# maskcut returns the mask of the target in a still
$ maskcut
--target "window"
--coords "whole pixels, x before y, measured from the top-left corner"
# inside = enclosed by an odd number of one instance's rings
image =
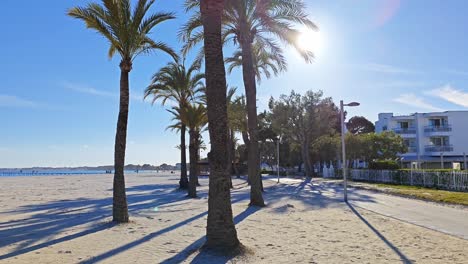
[[[407,122],[400,122],[400,128],[403,129],[408,129],[409,127],[409,123]]]
[[[441,119],[430,119],[429,122],[430,122],[430,126],[435,127],[440,127],[441,125]]]
[[[437,146],[445,146],[449,145],[449,138],[447,137],[431,137],[430,140],[431,144]]]

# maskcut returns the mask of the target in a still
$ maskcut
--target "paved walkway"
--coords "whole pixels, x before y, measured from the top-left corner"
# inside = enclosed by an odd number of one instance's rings
[[[449,234],[468,240],[468,210],[464,209],[441,205],[435,203],[385,194],[361,189],[348,188],[348,200],[351,205],[403,221]],[[313,187],[321,189],[322,195],[339,200],[343,198],[343,187],[334,183],[329,183],[319,180],[313,179]],[[281,178],[281,182],[284,183],[301,181],[298,179]],[[270,180],[277,180],[272,178]]]

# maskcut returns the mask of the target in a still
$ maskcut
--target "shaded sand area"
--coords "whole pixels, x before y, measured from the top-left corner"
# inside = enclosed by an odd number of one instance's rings
[[[247,253],[242,256],[232,257],[213,256],[206,252],[197,251],[204,241],[207,212],[207,178],[201,178],[200,199],[188,200],[183,192],[177,191],[178,175],[133,174],[127,176],[127,192],[132,223],[124,225],[113,225],[110,221],[112,198],[112,175],[60,176],[0,178],[0,263],[213,263],[454,263],[468,263],[468,241],[373,213],[341,202],[333,188],[304,181],[290,181],[277,185],[274,181],[264,180],[267,208],[248,208],[248,187],[243,179],[234,179],[235,188],[232,193],[234,215],[240,240],[247,248]],[[362,195],[354,198],[373,202],[371,197]]]

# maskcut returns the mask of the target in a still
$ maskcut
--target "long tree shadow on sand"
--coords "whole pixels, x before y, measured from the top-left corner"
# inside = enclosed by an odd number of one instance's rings
[[[412,262],[407,256],[403,254],[400,250],[389,241],[374,227],[354,208],[349,202],[346,203],[353,213],[366,225],[375,233],[377,237],[383,241],[393,252],[399,256],[401,261],[406,264],[411,264]]]
[[[265,188],[264,197],[268,205],[266,210],[270,210],[274,213],[283,213],[287,212],[287,205],[282,204],[293,201],[302,203],[307,210],[319,210],[325,208],[339,206],[343,206],[342,198],[338,194],[342,192],[340,186],[330,186],[316,185],[310,178],[303,181],[299,184],[277,184]],[[177,254],[161,262],[166,264],[173,263],[180,263],[188,258],[192,254],[196,254],[191,263],[197,264],[212,263],[225,263],[234,257],[232,254],[220,255],[216,253],[202,248],[206,238],[203,236],[189,245]],[[261,209],[257,207],[247,207],[245,211],[234,217],[234,221],[237,225],[251,215]],[[355,198],[362,201],[373,202],[372,197],[365,195],[356,195]],[[235,190],[232,193],[233,200],[240,195],[247,195],[246,199],[248,199],[248,193],[242,194]],[[199,253],[194,253],[200,249]]]
[[[83,199],[57,201],[40,205],[34,205],[22,207],[12,212],[3,213],[32,213],[31,217],[10,222],[0,223],[0,248],[15,244],[14,250],[9,253],[0,256],[0,260],[16,256],[56,244],[98,232],[113,227],[112,223],[102,221],[111,215],[112,198],[94,199]],[[305,181],[299,185],[295,184],[277,184],[265,188],[265,197],[269,207],[274,209],[272,213],[282,213],[281,208],[275,205],[284,199],[302,202],[308,209],[315,210],[342,204],[338,197],[330,197],[325,194],[341,191],[333,187],[321,186]],[[130,215],[142,215],[156,207],[170,207],[172,203],[186,199],[185,192],[175,191],[176,184],[156,185],[143,185],[127,188]],[[171,231],[207,215],[207,211],[183,220],[173,225],[146,235],[141,238],[84,261],[84,263],[93,263],[104,260],[148,241],[160,235]],[[165,261],[165,263],[179,262],[184,260],[204,244],[205,238],[201,237],[176,255]],[[232,192],[232,204],[249,199],[248,188],[234,188]],[[245,211],[235,217],[234,222],[238,224],[259,209],[255,207],[247,207]],[[203,263],[213,255],[206,251],[201,250],[195,257],[192,263]],[[80,227],[83,231],[60,237],[73,227]],[[206,199],[207,193],[206,189],[199,192],[199,196]],[[364,195],[356,198],[368,201],[372,200]],[[231,257],[217,256],[226,261]]]
[[[106,252],[91,258],[80,263],[94,263],[99,262],[118,254],[142,244],[151,240],[156,237],[176,229],[194,221],[207,215],[207,210],[201,213],[179,222],[173,225],[154,232],[147,235],[134,241],[118,247]],[[204,241],[204,237],[203,237],[193,243],[180,254],[180,258],[186,257],[191,253],[187,253],[193,248],[198,249],[202,245]],[[249,198],[248,193],[239,191],[233,193],[232,198],[232,204],[245,200]],[[250,208],[240,215],[238,219],[240,221],[244,219],[249,215],[257,210],[253,208]],[[199,197],[206,197],[207,195],[206,191],[199,193]]]
[[[112,197],[108,198],[96,199],[81,198],[72,200],[61,200],[38,205],[30,205],[21,207],[16,210],[7,212],[0,212],[0,214],[27,213],[32,215],[28,218],[5,222],[0,222],[0,248],[8,246],[15,245],[14,249],[9,253],[0,256],[0,260],[13,257],[46,247],[98,232],[113,227],[115,224],[108,220],[112,213]],[[137,215],[154,208],[167,205],[174,202],[186,199],[185,192],[176,191],[176,185],[171,185],[143,185],[127,188],[128,196],[129,211],[131,215]],[[82,231],[68,235],[60,236],[72,231],[79,227]]]
[[[186,248],[170,258],[163,261],[160,263],[163,264],[180,263],[185,260],[193,253],[202,247],[206,240],[206,236],[203,236],[186,247]],[[233,254],[221,255],[215,253],[208,250],[202,250],[194,259],[191,263],[224,263],[231,259],[234,255]],[[259,207],[251,206],[246,208],[243,212],[234,217],[234,222],[236,225],[243,221],[249,216],[255,213],[262,208]]]

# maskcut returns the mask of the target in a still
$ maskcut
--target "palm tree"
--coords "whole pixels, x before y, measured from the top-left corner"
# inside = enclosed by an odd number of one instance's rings
[[[227,150],[228,158],[228,168],[230,184],[230,187],[233,188],[232,182],[232,178],[231,174],[233,167],[237,171],[235,166],[233,166],[233,162],[235,162],[235,146],[236,142],[235,133],[238,130],[237,125],[237,115],[234,95],[235,95],[237,88],[231,86],[227,93],[227,101],[228,123],[228,152]]]
[[[120,82],[120,103],[115,142],[114,163],[113,204],[113,220],[117,222],[128,222],[128,208],[125,190],[124,170],[129,102],[129,73],[132,69],[133,62],[136,57],[141,54],[147,54],[158,49],[175,57],[178,55],[168,46],[162,42],[156,42],[149,37],[152,29],[162,22],[175,18],[171,13],[156,13],[147,16],[147,12],[154,1],[139,0],[132,11],[130,0],[102,0],[102,5],[95,3],[90,3],[85,7],[75,7],[68,10],[68,15],[74,18],[84,21],[87,27],[96,31],[107,39],[110,44],[108,55],[110,59],[117,53],[121,56],[120,69],[121,69]]]
[[[285,57],[280,53],[269,53],[260,43],[256,42],[252,45],[253,59],[253,63],[257,82],[261,82],[263,75],[268,79],[274,76],[278,76],[278,74],[287,70],[287,63]],[[225,61],[229,66],[227,70],[231,74],[234,69],[242,66],[242,49],[237,49],[232,55],[232,56],[225,59]]]
[[[231,40],[240,47],[241,51],[243,78],[247,102],[248,114],[248,129],[250,138],[248,161],[249,178],[251,185],[250,205],[265,206],[261,192],[261,180],[259,172],[259,158],[256,95],[256,77],[253,43],[257,43],[269,54],[275,55],[282,54],[282,48],[278,45],[277,39],[288,45],[294,46],[309,63],[313,57],[312,52],[300,48],[297,41],[300,32],[293,28],[293,24],[301,24],[313,29],[317,28],[315,24],[306,17],[304,0],[226,0],[226,6],[222,15],[222,43],[226,43]],[[200,13],[196,12],[183,27],[180,33],[181,38],[187,42],[185,50],[189,49],[202,41],[204,36],[200,31]],[[197,5],[199,0],[186,0],[186,10],[193,10]]]
[[[150,85],[145,90],[144,99],[152,95],[152,103],[160,99],[161,99],[163,106],[169,100],[177,104],[179,109],[184,109],[189,106],[191,101],[197,100],[204,86],[203,82],[204,74],[199,72],[201,67],[199,63],[195,62],[187,68],[184,63],[180,63],[177,59],[164,67],[154,74]],[[182,122],[179,131],[180,131],[181,169],[181,175],[179,183],[180,188],[184,189],[188,188],[186,152],[186,142],[185,138],[186,134],[186,125]]]
[[[196,187],[198,183],[198,158],[199,160],[198,152],[200,147],[201,141],[201,133],[208,120],[207,121],[206,109],[203,104],[190,104],[186,107],[181,109],[175,106],[170,112],[174,115],[174,119],[178,121],[178,123],[183,124],[189,129],[190,141],[189,147],[190,161],[190,172],[188,192],[188,196],[192,198],[197,198]]]
[[[224,66],[221,33],[221,19],[225,0],[201,0],[200,6],[201,22],[203,26],[206,84],[207,110],[211,148],[209,155],[210,169],[207,228],[206,243],[206,247],[227,250],[231,250],[239,246],[239,242],[233,219],[227,167],[227,158],[225,154],[227,147],[228,132],[227,125],[227,115],[226,92],[227,88],[226,79],[226,74]]]

